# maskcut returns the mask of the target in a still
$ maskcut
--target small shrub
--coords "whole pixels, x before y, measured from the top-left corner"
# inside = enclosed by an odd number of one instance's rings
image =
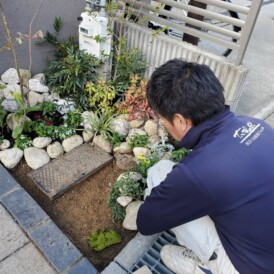
[[[97,230],[91,233],[91,234],[87,239],[89,245],[91,249],[95,250],[97,252],[101,251],[109,246],[116,244],[121,243],[121,236],[115,231],[114,230],[106,231],[104,229],[102,230]]]
[[[119,102],[117,106],[119,110],[128,114],[129,114],[129,121],[137,119],[150,118],[154,118],[154,114],[151,108],[149,107],[146,96],[146,82],[135,76],[133,76],[130,81],[131,85],[125,93],[124,100],[125,101]]]
[[[140,50],[136,48],[129,50],[127,48],[125,39],[121,38],[119,42],[119,51],[114,55],[113,66],[113,71],[114,71],[112,79],[114,85],[116,89],[120,96],[123,96],[125,91],[130,85],[132,75],[136,75],[142,78],[147,67],[147,63],[145,62],[144,57]]]
[[[0,99],[0,129],[3,134],[4,125],[5,126],[6,124],[6,117],[8,113],[1,104],[3,100],[4,99]]]
[[[110,82],[106,82],[103,78],[99,79],[97,83],[89,82],[86,87],[86,89],[89,99],[88,98],[89,104],[89,106],[96,112],[99,108],[101,112],[108,112],[112,109],[113,101],[116,98],[117,94],[115,88]]]
[[[98,59],[94,56],[85,52],[85,51],[70,47],[66,49],[67,53],[67,56],[61,58],[50,62],[46,69],[44,71],[46,78],[46,82],[49,87],[54,92],[60,95],[60,97],[70,99],[74,101],[78,107],[82,107],[86,108],[88,104],[88,99],[85,90],[87,81],[96,81],[96,69],[99,63]]]
[[[130,148],[133,149],[135,147],[146,147],[148,143],[149,140],[147,135],[143,135],[138,134],[134,135],[130,138],[129,143]]]

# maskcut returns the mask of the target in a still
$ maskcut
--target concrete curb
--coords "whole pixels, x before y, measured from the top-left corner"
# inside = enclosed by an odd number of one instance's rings
[[[31,240],[53,267],[58,274],[95,274],[99,272],[96,269],[71,242],[66,236],[54,223],[50,218],[32,198],[17,182],[0,163],[0,186],[0,202],[7,210],[19,225],[20,227]]]

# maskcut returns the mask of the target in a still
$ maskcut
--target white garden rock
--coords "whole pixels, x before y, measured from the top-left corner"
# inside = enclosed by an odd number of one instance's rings
[[[94,132],[93,132],[89,130],[83,130],[82,135],[84,142],[88,142],[91,141],[94,136]]]
[[[79,135],[75,134],[77,135],[74,135],[64,140],[63,139],[62,145],[65,152],[68,152],[83,144],[83,138]]]
[[[11,112],[15,112],[19,108],[15,100],[12,100],[4,99],[2,103],[1,104],[6,111]]]
[[[10,141],[6,139],[3,139],[2,143],[0,145],[0,150],[4,150],[10,147]]]
[[[126,139],[127,143],[134,135],[147,135],[147,134],[144,130],[136,128],[130,130],[128,135]]]
[[[106,151],[106,152],[111,153],[112,151],[112,147],[109,141],[101,135],[98,135],[94,137],[93,142],[95,144],[99,147]]]
[[[124,119],[118,118],[114,118],[112,122],[111,123],[111,127],[112,131],[117,133],[123,136],[127,136],[129,132],[130,128],[130,125],[128,121]]]
[[[24,155],[27,165],[33,169],[36,169],[41,167],[46,164],[50,161],[50,158],[45,150],[43,149],[33,147],[29,147],[29,148],[24,149]]]
[[[3,89],[3,94],[5,98],[9,100],[14,99],[14,95],[13,97],[12,92],[16,93],[21,94],[21,92],[20,85],[18,84],[8,84],[4,90]],[[27,92],[27,88],[25,87],[23,87],[23,93],[26,94]]]
[[[132,150],[128,142],[123,142],[118,146],[113,148],[114,153],[119,153],[121,154],[130,153]]]
[[[49,92],[49,88],[43,84],[41,82],[39,79],[33,79],[33,78],[29,80],[29,88],[32,92],[33,91],[41,93],[45,93]]]
[[[12,149],[8,149],[1,151],[0,152],[0,159],[3,164],[6,168],[11,169],[15,167],[21,160],[23,156],[23,151],[18,148],[10,148]]]
[[[14,68],[10,68],[2,74],[1,79],[4,83],[11,84],[18,84],[20,82],[19,79],[17,72],[18,71]],[[26,84],[27,82],[31,77],[31,75],[29,71],[28,70],[20,69],[20,73],[23,79],[23,83]]]
[[[121,114],[117,116],[116,119],[122,119],[128,121],[129,119],[129,115],[127,114]]]
[[[32,106],[37,105],[35,104],[40,103],[44,102],[45,98],[43,95],[38,93],[34,91],[30,91],[29,94],[29,105]]]
[[[39,148],[44,148],[48,146],[52,141],[53,140],[49,137],[38,137],[34,138],[32,143],[34,147]]]
[[[134,160],[132,155],[130,154],[125,154],[115,153],[114,155],[116,164],[118,168],[122,169],[123,170],[131,170],[135,165],[136,164]]]
[[[21,116],[17,122],[17,120],[14,113],[9,113],[6,119],[6,120],[8,128],[12,130],[16,127],[22,125],[26,121],[31,121],[31,119],[29,117],[25,116]]]
[[[149,143],[152,144],[159,143],[160,141],[160,137],[157,135],[153,135],[149,137]]]
[[[60,142],[56,141],[55,142],[47,146],[47,152],[50,158],[54,159],[64,154],[64,150]]]
[[[39,73],[35,75],[31,78],[34,79],[39,80],[40,84],[45,85],[45,74],[43,73]]]
[[[132,202],[133,198],[129,196],[119,196],[117,199],[117,203],[124,207],[125,207]]]
[[[64,99],[60,99],[54,103],[57,105],[57,110],[61,115],[62,113],[62,115],[71,111],[74,111],[75,109],[75,103],[72,101],[71,101]]]
[[[133,128],[139,128],[144,125],[145,120],[143,119],[135,119],[137,120],[133,120],[129,122],[129,123],[132,129]]]
[[[136,225],[137,215],[138,211],[143,202],[141,201],[137,201],[130,203],[126,208],[126,216],[123,222],[123,226],[125,229],[132,230],[137,230],[137,223]]]
[[[134,149],[133,147],[133,152],[135,157],[138,158],[141,156],[146,156],[150,155],[150,150],[148,148],[142,147],[135,147]]]
[[[150,136],[157,135],[158,131],[158,123],[156,123],[156,122],[152,120],[148,120],[148,122],[147,120],[144,126],[144,129],[146,132],[148,136]]]
[[[81,115],[82,120],[82,124],[85,129],[90,129],[92,130],[91,126],[89,121],[92,119],[94,119],[95,113],[91,111],[84,111]]]

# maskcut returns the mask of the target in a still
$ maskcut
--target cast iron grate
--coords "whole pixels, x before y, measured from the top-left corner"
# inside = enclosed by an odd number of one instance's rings
[[[29,173],[28,175],[48,197],[52,200],[62,194],[73,186],[79,183],[87,177],[94,173],[107,164],[112,161],[113,157],[99,147],[94,145],[94,146],[90,143],[86,143],[57,158],[45,165],[40,168]]]
[[[150,269],[153,274],[175,274],[171,270],[166,267],[160,258],[160,252],[163,246],[167,244],[170,244],[179,245],[176,239],[174,234],[170,231],[164,231],[166,232],[162,232],[159,236],[153,243],[145,252],[141,257],[133,266],[128,273],[128,274],[132,274],[132,273],[140,268],[145,265]],[[211,272],[201,268],[206,274],[211,274]]]

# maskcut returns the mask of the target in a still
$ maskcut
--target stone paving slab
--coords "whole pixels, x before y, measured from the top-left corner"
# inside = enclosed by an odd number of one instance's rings
[[[23,247],[11,256],[0,262],[0,273],[3,274],[40,274],[55,274],[57,273],[49,264],[44,257],[40,254],[32,243],[29,243]]]
[[[82,259],[68,271],[67,270],[66,274],[96,274],[98,273],[94,266],[93,266],[87,258],[84,258]]]
[[[0,164],[0,199],[1,197],[1,196],[5,195],[9,192],[15,189],[20,187],[17,182],[9,173],[3,166],[3,165]]]
[[[9,256],[18,249],[19,249],[25,245],[30,242],[29,238],[23,233],[19,226],[15,223],[13,219],[7,211],[3,206],[4,205],[0,204],[0,218],[1,222],[0,229],[0,262],[4,259]]]
[[[66,270],[70,266],[76,263],[83,256],[80,252],[70,241],[63,233],[53,222],[54,221],[49,220],[49,221],[45,223],[30,233],[31,238],[45,255],[54,267],[58,272],[62,272]]]
[[[38,226],[45,221],[49,219],[49,217],[37,204],[33,199],[23,188],[19,188],[8,194],[2,198],[2,202],[9,211],[20,225],[26,232],[30,232],[34,228]]]
[[[57,197],[76,184],[80,182],[110,162],[111,162],[113,157],[103,150],[97,146],[93,145],[90,143],[86,143],[64,155],[59,157],[40,168],[29,173],[29,176],[48,197],[52,200]]]

